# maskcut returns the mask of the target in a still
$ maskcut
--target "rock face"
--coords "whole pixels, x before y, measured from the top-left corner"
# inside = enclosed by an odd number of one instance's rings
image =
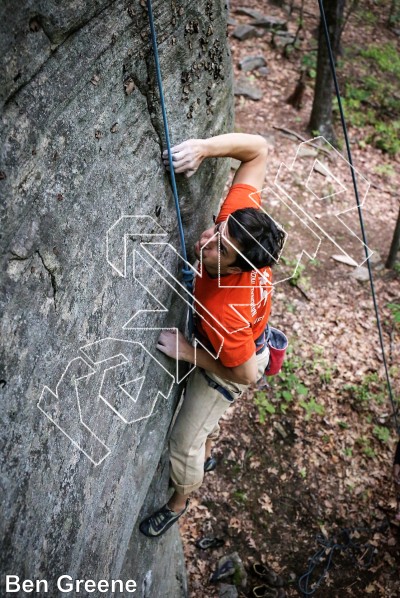
[[[179,242],[172,193],[160,157],[165,145],[145,3],[122,0],[48,0],[39,3],[6,1],[2,2],[0,87],[2,108],[0,168],[2,277],[1,284],[2,338],[0,373],[2,408],[1,441],[5,455],[0,488],[2,509],[1,592],[4,596],[4,574],[48,580],[50,596],[60,595],[54,582],[60,574],[83,579],[135,579],[141,597],[182,597],[187,593],[178,529],[172,529],[160,542],[148,540],[138,532],[138,521],[166,500],[168,484],[167,432],[182,389],[174,381],[175,364],[154,349],[159,327],[184,325],[185,304],[177,292],[180,273]],[[226,42],[226,6],[222,0],[168,2],[153,0],[172,144],[191,137],[205,137],[233,130],[231,59]],[[190,247],[215,212],[229,168],[229,160],[212,160],[190,179],[178,177],[185,229]]]

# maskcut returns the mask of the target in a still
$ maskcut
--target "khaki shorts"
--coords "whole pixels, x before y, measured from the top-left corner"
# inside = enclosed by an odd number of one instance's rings
[[[218,377],[210,372],[196,368],[189,377],[183,402],[172,431],[169,443],[172,482],[178,494],[188,494],[201,486],[204,474],[205,444],[207,439],[216,440],[219,434],[219,421],[221,417],[237,398],[241,397],[248,386],[233,383]],[[263,352],[256,356],[258,364],[258,380],[262,377],[269,360],[269,350],[267,345]],[[215,382],[227,389],[232,397],[232,401],[227,398],[218,390],[209,385],[204,373]]]

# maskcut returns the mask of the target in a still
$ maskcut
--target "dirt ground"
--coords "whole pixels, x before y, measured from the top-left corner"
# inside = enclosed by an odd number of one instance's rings
[[[282,163],[290,167],[302,140],[287,132],[292,131],[309,140],[307,128],[313,97],[313,81],[308,80],[300,111],[286,103],[299,77],[301,50],[285,59],[267,35],[241,42],[230,37],[236,79],[244,76],[237,64],[246,56],[263,54],[269,74],[245,73],[249,82],[264,91],[260,102],[236,96],[236,131],[264,134],[271,145],[263,207],[287,229],[289,242],[283,265],[276,268],[271,324],[284,330],[290,341],[290,350],[282,376],[263,380],[227,412],[222,423],[222,433],[213,453],[219,461],[217,471],[207,474],[203,488],[193,497],[191,511],[180,524],[184,544],[191,598],[218,598],[221,584],[208,581],[222,556],[237,552],[244,564],[248,577],[246,586],[238,586],[239,597],[252,596],[252,588],[263,583],[252,571],[253,563],[264,562],[283,578],[286,596],[306,595],[299,590],[299,580],[309,567],[309,559],[323,547],[320,560],[309,582],[309,591],[321,575],[329,557],[332,565],[314,595],[329,598],[368,596],[390,598],[400,596],[399,564],[400,560],[399,526],[394,519],[396,503],[392,480],[392,463],[397,440],[392,409],[389,401],[369,283],[353,278],[354,267],[335,261],[331,256],[345,252],[361,264],[361,245],[357,212],[345,221],[358,234],[355,238],[331,212],[355,206],[348,164],[331,147],[303,145],[295,168],[274,179]],[[387,304],[400,302],[400,272],[384,268],[399,207],[399,161],[368,145],[357,143],[364,132],[350,127],[351,148],[362,198],[368,193],[363,212],[369,247],[380,255],[374,261],[373,271],[386,351],[395,397],[400,397],[400,328]],[[343,46],[383,39],[398,40],[385,26],[383,10],[371,3],[379,21],[360,27],[360,14],[356,11],[350,18],[343,35]],[[266,14],[288,19],[287,13],[274,5],[255,0],[242,3],[231,0],[231,17],[239,24],[252,20],[235,12],[240,5],[256,9]],[[318,24],[318,3],[306,1],[303,48],[316,47],[315,30]],[[277,180],[300,205],[297,215],[275,197]],[[197,548],[194,541],[207,535],[224,539],[225,546],[205,551]],[[307,179],[316,159],[329,168],[334,177],[320,172]],[[301,221],[301,206],[313,215],[313,224]],[[296,9],[289,20],[289,31],[296,31]],[[319,198],[329,196],[327,213]],[[297,260],[303,250],[302,266],[296,270]],[[339,122],[336,135],[341,139]],[[329,238],[320,231],[329,230]]]

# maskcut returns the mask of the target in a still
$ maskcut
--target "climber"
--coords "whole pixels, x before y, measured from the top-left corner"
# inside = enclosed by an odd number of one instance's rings
[[[183,402],[171,434],[169,445],[170,452],[171,480],[175,490],[167,504],[140,523],[140,531],[150,537],[159,537],[188,510],[189,495],[201,486],[204,473],[215,468],[216,462],[211,453],[212,442],[217,439],[219,431],[218,421],[231,404],[242,395],[249,385],[261,378],[269,361],[269,351],[266,341],[266,330],[271,307],[271,266],[277,261],[285,239],[285,233],[259,207],[261,199],[258,191],[263,187],[268,151],[264,138],[257,135],[231,133],[204,139],[190,139],[172,148],[174,171],[190,177],[197,171],[205,158],[230,157],[241,161],[230,189],[213,226],[203,232],[194,247],[195,255],[200,261],[199,272],[194,281],[196,347],[189,343],[181,333],[162,331],[156,348],[171,357],[197,365],[189,376]],[[162,157],[167,168],[167,155],[165,151]]]

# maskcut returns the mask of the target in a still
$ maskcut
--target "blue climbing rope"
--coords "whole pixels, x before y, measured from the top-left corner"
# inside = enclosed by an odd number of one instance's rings
[[[147,0],[147,4],[153,51],[155,63],[157,83],[159,91],[162,114],[167,148],[171,183],[175,204],[178,226],[181,247],[182,257],[187,265],[182,267],[182,276],[186,287],[191,296],[193,292],[193,272],[188,263],[185,240],[180,208],[173,163],[172,156],[168,122],[165,103],[159,57],[157,39],[154,22],[151,0]],[[193,308],[191,307],[189,311],[189,336],[193,331]]]

